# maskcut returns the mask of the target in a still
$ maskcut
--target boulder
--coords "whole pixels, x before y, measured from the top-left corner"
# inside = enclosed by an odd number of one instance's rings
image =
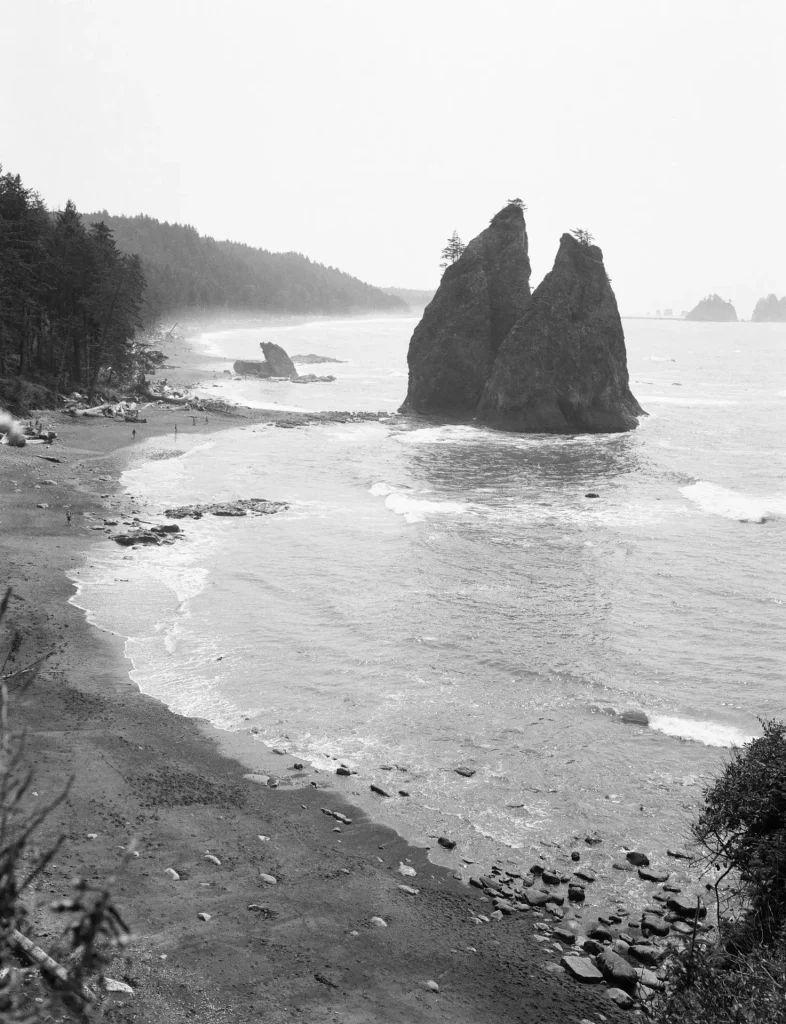
[[[597,957],[597,965],[607,982],[611,985],[633,992],[639,980],[637,970],[619,955],[611,950],[605,948]]]
[[[538,907],[543,906],[554,899],[553,894],[534,887],[531,887],[524,890],[522,894],[523,898],[529,905]]]
[[[707,913],[707,909],[702,903],[700,898],[689,894],[678,894],[668,899],[667,904],[668,908],[681,917],[693,919],[698,915],[699,919],[704,918]]]
[[[609,999],[613,1001],[620,1009],[628,1010],[634,1006],[634,999],[630,994],[619,988],[609,988],[606,993]]]
[[[585,983],[595,984],[599,983],[603,980],[603,976],[599,970],[593,965],[591,959],[570,955],[562,958],[560,961],[561,966],[576,980]]]
[[[294,364],[282,347],[272,342],[259,343],[264,355],[264,360],[238,360],[233,363],[233,369],[236,374],[255,376],[265,378],[275,377],[288,378],[297,378],[298,374]]]
[[[644,853],[636,851],[631,851],[626,854],[626,858],[630,864],[639,867],[643,866],[645,867],[650,864],[649,857]]]
[[[616,300],[604,267],[602,252],[597,246],[582,243],[569,234],[563,234],[553,268],[536,289],[524,313],[502,343],[476,412],[479,421],[494,428],[529,433],[609,433],[634,430],[643,411],[630,391],[624,335]]]
[[[659,917],[655,917],[651,915],[647,915],[642,920],[641,926],[642,934],[646,937],[649,933],[660,937],[664,937],[668,935],[670,931],[670,925]]]
[[[523,211],[517,204],[509,204],[493,217],[489,226],[469,243],[460,258],[445,270],[439,287],[412,336],[408,353],[409,378],[407,395],[401,410],[461,418],[473,416],[500,346],[524,312],[530,297],[528,243]]]
[[[654,869],[646,867],[640,867],[638,871],[639,877],[643,880],[659,883],[667,881],[670,876],[669,872],[658,871]]]
[[[647,966],[656,967],[659,961],[658,951],[655,946],[648,943],[635,943],[630,950],[630,955],[641,963]]]
[[[612,941],[613,936],[609,930],[604,925],[596,925],[588,930],[589,937],[601,942]]]

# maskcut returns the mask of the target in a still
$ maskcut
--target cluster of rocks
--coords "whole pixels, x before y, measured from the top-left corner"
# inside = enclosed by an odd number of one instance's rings
[[[486,229],[469,243],[460,258],[446,269],[439,288],[413,333],[408,354],[409,376],[407,396],[401,410],[456,419],[473,419],[498,429],[546,433],[617,432],[635,429],[643,412],[630,390],[622,323],[600,249],[584,236],[562,235],[554,267],[531,295],[527,232],[521,205],[512,202],[497,214]]]
[[[254,498],[252,499],[239,499],[229,502],[206,504],[199,504],[168,509],[164,513],[169,519],[181,519],[188,518],[199,519],[206,514],[228,517],[242,517],[248,515],[269,515],[285,510],[290,506],[285,502],[270,501],[265,499]]]
[[[628,870],[637,870],[641,881],[663,884],[659,891],[651,893],[637,921],[626,906],[621,904],[586,921],[583,909],[588,887],[598,880],[596,871],[580,865],[570,872],[536,863],[527,874],[493,865],[490,874],[470,878],[470,884],[482,890],[492,902],[494,910],[488,915],[476,914],[471,918],[476,924],[490,923],[518,913],[531,912],[542,919],[548,914],[552,921],[540,920],[534,924],[534,940],[549,944],[545,950],[563,954],[560,960],[547,965],[548,970],[561,970],[580,983],[608,985],[608,997],[623,1009],[631,1009],[638,1003],[646,1003],[665,987],[663,962],[673,948],[713,928],[704,922],[708,911],[699,896],[682,892],[679,886],[666,884],[671,873],[650,868],[648,855],[633,850],[626,855]],[[575,850],[571,856],[574,862],[580,861],[580,854]]]
[[[319,382],[332,382],[336,379],[333,375],[319,376],[311,373],[300,376],[293,361],[282,347],[272,342],[261,342],[260,346],[264,354],[264,360],[236,360],[233,364],[233,370],[237,375],[276,380],[285,380],[300,384]],[[313,355],[295,356],[300,363],[339,363],[341,360]]]
[[[114,541],[122,546],[128,547],[136,545],[156,545],[171,544],[182,535],[180,527],[175,524],[166,524],[147,528],[140,525],[124,533],[118,533],[113,536]],[[117,524],[113,521],[107,520],[105,525],[110,527]]]

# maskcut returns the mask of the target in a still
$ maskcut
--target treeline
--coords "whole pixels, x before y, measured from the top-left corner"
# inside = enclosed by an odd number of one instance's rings
[[[37,193],[25,187],[18,175],[0,174],[0,378],[13,377],[47,379],[57,388],[69,383],[93,392],[101,367],[111,366],[119,375],[132,364],[138,351],[133,339],[143,324],[145,277],[139,257],[120,251],[108,226],[98,221],[86,227],[72,202],[61,212],[51,213]]]
[[[148,216],[121,217],[103,211],[85,216],[85,221],[91,223],[103,222],[112,230],[118,245],[125,253],[139,253],[148,285],[146,303],[148,314],[153,317],[189,309],[269,310],[277,312],[341,314],[363,311],[400,312],[406,310],[406,303],[337,269],[319,264],[297,253],[275,253],[241,244],[202,236],[191,226],[161,222]]]
[[[786,322],[786,297],[779,298],[774,294],[769,294],[767,297],[759,299],[754,309],[751,320],[759,322]]]

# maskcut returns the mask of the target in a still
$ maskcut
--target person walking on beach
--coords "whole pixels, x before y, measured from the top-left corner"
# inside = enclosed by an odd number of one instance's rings
[[[136,435],[136,431],[134,427],[132,430],[132,439],[135,439]]]
[[[71,525],[72,515],[69,509],[66,512],[67,522],[69,526]]]

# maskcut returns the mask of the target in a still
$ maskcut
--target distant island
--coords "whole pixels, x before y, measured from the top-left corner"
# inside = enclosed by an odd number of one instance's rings
[[[751,319],[755,322],[786,322],[786,297],[779,298],[774,294],[770,294],[763,298],[759,299],[754,309]]]
[[[686,313],[684,319],[695,321],[726,322],[736,322],[738,318],[734,307],[730,301],[725,301],[718,295],[713,293],[702,299],[693,309]]]

